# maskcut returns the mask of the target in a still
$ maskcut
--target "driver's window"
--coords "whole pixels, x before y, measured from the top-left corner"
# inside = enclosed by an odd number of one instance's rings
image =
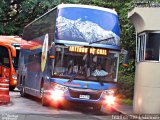
[[[0,55],[0,62],[3,66],[8,67],[10,67],[9,54],[9,53],[8,49],[2,46],[0,46],[0,52],[1,50]]]

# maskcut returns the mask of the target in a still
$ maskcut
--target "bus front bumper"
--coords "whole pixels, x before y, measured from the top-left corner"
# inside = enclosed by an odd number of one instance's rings
[[[53,90],[49,96],[46,98],[49,98],[50,103],[55,104],[60,104],[64,105],[68,103],[68,102],[72,103],[81,104],[96,105],[105,105],[110,106],[114,104],[115,102],[115,98],[116,100],[115,96],[111,95],[106,95],[102,93],[98,99],[92,100],[94,99],[81,98],[77,98],[71,97],[70,93],[68,92],[70,91],[64,91],[66,92],[59,90]]]

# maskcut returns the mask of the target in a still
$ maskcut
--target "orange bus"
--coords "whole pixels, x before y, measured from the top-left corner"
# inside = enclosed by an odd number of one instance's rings
[[[16,72],[18,68],[18,62],[19,56],[20,44],[21,38],[16,36],[0,36],[0,76],[4,76],[10,80],[10,90],[14,90],[14,89],[17,85],[17,74]]]

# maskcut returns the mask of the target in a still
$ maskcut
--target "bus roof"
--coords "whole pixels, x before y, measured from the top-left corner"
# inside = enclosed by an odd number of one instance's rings
[[[32,24],[33,23],[41,18],[47,14],[51,12],[55,9],[58,8],[59,9],[69,7],[85,8],[96,9],[96,10],[100,10],[112,13],[116,15],[117,15],[117,12],[115,10],[108,8],[101,7],[90,5],[75,4],[59,4],[59,5],[51,9],[47,12],[42,15],[31,22],[24,27],[25,28]]]
[[[86,8],[99,10],[109,12],[117,15],[117,12],[115,10],[108,8],[101,7],[88,5],[76,4],[61,4],[56,7],[59,9],[69,7],[73,7],[82,8]]]
[[[18,36],[6,36],[0,35],[0,39],[1,45],[3,43],[9,45],[16,44],[20,44],[21,42],[21,38]]]

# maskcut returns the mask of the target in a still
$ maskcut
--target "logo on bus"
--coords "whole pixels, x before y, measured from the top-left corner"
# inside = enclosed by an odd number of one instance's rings
[[[44,71],[47,59],[48,43],[48,41],[49,37],[47,33],[44,38],[43,47],[42,45],[42,50],[41,63],[41,71],[43,72]]]

